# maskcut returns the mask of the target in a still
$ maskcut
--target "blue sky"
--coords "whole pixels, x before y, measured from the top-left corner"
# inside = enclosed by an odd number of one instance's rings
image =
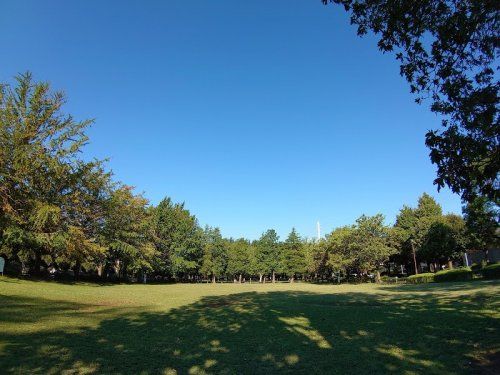
[[[156,205],[166,194],[177,201],[184,201],[201,223],[219,226],[224,236],[256,238],[267,228],[275,228],[283,238],[294,225],[303,236],[314,236],[316,221],[320,221],[324,231],[353,222],[361,214],[383,213],[390,225],[403,204],[415,205],[418,197],[424,191],[434,196],[446,212],[460,212],[460,198],[447,190],[438,194],[433,182],[435,171],[424,143],[424,132],[441,124],[425,105],[416,105],[393,57],[378,52],[375,37],[358,38],[342,7],[321,5],[320,0],[298,1],[184,1],[43,1],[3,0],[0,5],[0,43],[3,57],[0,61],[0,81],[10,81],[16,73],[31,70],[37,80],[49,80],[55,88],[64,90],[68,97],[66,110],[78,119],[95,118],[97,123],[88,131],[92,142],[85,150],[85,157],[110,158],[109,166],[117,179],[134,186]]]

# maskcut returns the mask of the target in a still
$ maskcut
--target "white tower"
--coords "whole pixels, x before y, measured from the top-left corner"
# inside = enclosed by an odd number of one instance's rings
[[[319,241],[321,238],[321,232],[320,223],[321,222],[317,221],[317,240]]]

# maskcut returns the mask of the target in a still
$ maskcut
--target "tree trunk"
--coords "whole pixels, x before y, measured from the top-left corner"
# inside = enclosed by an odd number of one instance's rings
[[[74,278],[75,280],[79,280],[80,273],[81,267],[81,262],[77,261],[74,267]]]
[[[263,274],[259,273],[259,283],[262,283],[263,281]]]
[[[377,270],[376,273],[376,279],[375,277],[376,283],[380,283],[381,281],[380,271]]]
[[[212,276],[212,283],[216,283],[216,277],[214,273]]]
[[[272,274],[272,283],[275,283],[275,271],[273,271]]]
[[[103,270],[103,265],[101,264],[100,263],[97,267],[97,274],[99,278],[102,278]]]
[[[35,251],[35,259],[34,270],[34,274],[37,275],[37,276],[41,274],[41,255],[39,250]]]
[[[415,275],[416,274],[420,273],[418,271],[418,267],[416,258],[416,254],[413,242],[411,242],[413,257],[415,271]]]
[[[128,264],[127,262],[123,262],[121,268],[121,280],[126,281],[127,281],[127,272]]]
[[[294,283],[294,276],[291,276],[290,279],[290,283]]]
[[[113,267],[117,278],[121,277],[120,276],[120,260],[118,259],[116,259],[114,263],[114,266]]]
[[[453,269],[453,265],[452,260],[448,260],[447,264],[448,262],[448,267],[449,269]]]
[[[239,277],[239,281],[238,281],[241,285],[242,281],[242,274],[240,274]]]

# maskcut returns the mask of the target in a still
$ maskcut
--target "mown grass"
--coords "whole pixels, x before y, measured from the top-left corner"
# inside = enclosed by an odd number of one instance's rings
[[[18,280],[0,277],[0,372],[21,374],[94,373],[138,374],[257,373],[283,373],[328,374],[343,373],[372,374],[403,373],[410,374],[495,373],[498,365],[500,316],[499,301],[500,283],[496,281],[395,286],[360,285],[258,284],[228,285],[120,285],[64,284]]]

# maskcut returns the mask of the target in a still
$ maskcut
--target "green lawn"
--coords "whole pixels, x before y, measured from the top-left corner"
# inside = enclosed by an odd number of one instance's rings
[[[497,370],[500,345],[499,282],[448,283],[410,286],[342,285],[277,284],[158,285],[120,285],[100,286],[88,284],[69,285],[50,282],[33,282],[0,277],[0,372],[25,374],[88,373],[175,374],[226,373],[314,373],[323,374],[346,373],[366,374],[493,373]]]

